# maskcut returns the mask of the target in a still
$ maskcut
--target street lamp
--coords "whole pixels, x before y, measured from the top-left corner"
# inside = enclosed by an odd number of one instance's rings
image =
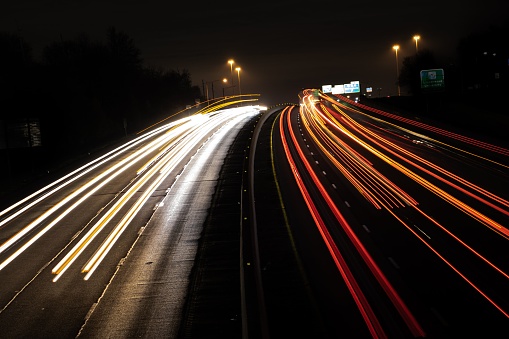
[[[398,55],[399,45],[394,45],[393,48],[395,51],[396,61],[397,79],[398,96],[400,96],[400,92],[399,77],[399,70]]]
[[[233,84],[229,86],[227,86],[222,88],[223,92],[223,97],[226,98],[225,94],[225,90],[231,88],[232,88],[232,97],[234,94],[234,89],[236,86],[237,85]],[[228,81],[225,77],[223,80],[223,83],[227,84],[228,82]]]
[[[240,77],[240,73],[241,69],[240,67],[236,67],[235,70],[236,70],[238,74],[238,79],[239,93],[240,97],[242,95],[241,88]]]
[[[232,59],[228,60],[229,65],[230,63],[230,69],[231,79],[232,85],[234,84],[233,79],[233,69],[232,64],[233,66],[234,61],[235,60]],[[234,95],[234,92],[233,93]]]
[[[418,41],[420,38],[420,36],[418,35],[414,35],[413,38],[415,40],[416,52],[417,54],[418,50]]]
[[[225,92],[224,91],[225,87],[224,86],[222,87],[223,97],[225,97]],[[229,81],[225,78],[223,78],[222,82],[223,80],[223,84],[224,82],[225,84]]]

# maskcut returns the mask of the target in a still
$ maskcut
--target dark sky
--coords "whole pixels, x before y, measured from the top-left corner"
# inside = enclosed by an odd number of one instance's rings
[[[132,1],[89,0],[85,1],[2,0],[0,6],[0,31],[17,32],[32,46],[34,57],[38,59],[43,47],[54,41],[74,38],[81,32],[96,40],[104,40],[109,25],[131,36],[142,53],[145,65],[176,70],[189,69],[194,85],[202,86],[202,82],[231,77],[228,59],[235,59],[234,69],[239,65],[242,94],[253,93],[261,94],[259,103],[270,105],[283,102],[297,102],[299,89],[347,83],[358,79],[363,87],[382,88],[381,95],[396,95],[396,57],[392,45],[399,44],[398,58],[400,65],[404,57],[414,54],[416,47],[412,35],[419,34],[418,48],[431,50],[437,57],[453,58],[458,41],[472,32],[486,29],[490,24],[499,25],[509,18],[507,0],[492,0],[362,1],[291,1],[178,1],[160,0]],[[215,96],[222,95],[222,82],[215,82]],[[234,70],[233,78],[237,82],[237,74]]]

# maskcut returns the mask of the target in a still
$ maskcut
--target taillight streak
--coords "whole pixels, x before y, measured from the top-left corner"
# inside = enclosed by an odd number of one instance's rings
[[[355,234],[346,220],[337,208],[311,167],[298,143],[294,132],[291,126],[290,114],[287,114],[287,125],[294,145],[299,154],[302,162],[305,166],[308,173],[337,220],[342,227],[353,244],[383,289],[398,311],[412,333],[416,336],[424,336],[425,334],[423,330],[415,318],[409,310],[403,301],[374,261]]]
[[[315,223],[342,277],[366,323],[370,332],[374,338],[385,338],[387,337],[377,318],[344,259],[331,236],[304,184],[293,158],[290,153],[289,148],[284,132],[284,116],[288,108],[285,108],[280,118],[280,132],[286,156],[295,178],[298,186]]]
[[[344,101],[356,106],[370,111],[399,121],[437,133],[478,147],[483,148],[490,151],[509,156],[509,150],[505,148],[495,145],[484,142],[442,129],[410,119],[409,119],[377,109],[361,104],[349,99],[342,96],[338,96]],[[336,104],[339,104],[331,99],[330,100]]]

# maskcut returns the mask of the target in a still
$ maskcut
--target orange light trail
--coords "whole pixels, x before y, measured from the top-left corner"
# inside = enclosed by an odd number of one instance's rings
[[[298,186],[311,214],[320,233],[331,255],[351,294],[361,313],[370,332],[374,338],[388,338],[385,333],[372,309],[349,268],[332,238],[325,225],[303,182],[295,163],[290,153],[288,145],[283,129],[283,117],[288,108],[287,106],[281,116],[280,131],[283,145],[285,152]]]
[[[496,206],[482,198],[462,188],[443,177],[434,173],[415,162],[409,159],[414,159],[427,165],[431,166],[450,177],[459,179],[459,176],[454,176],[449,172],[396,145],[388,140],[364,127],[343,112],[340,111],[334,114],[340,114],[347,125],[335,124],[332,119],[328,119],[331,126],[342,133],[348,133],[349,136],[360,145],[402,173],[403,173],[449,203],[465,213],[506,238],[509,238],[509,230],[499,223],[488,217],[451,195],[417,174],[379,151],[347,130],[352,129],[369,141],[401,160],[428,174],[442,182],[484,203],[509,216],[509,211],[503,209]],[[461,183],[466,185],[504,205],[509,207],[509,202],[486,191],[473,184],[461,178]],[[323,111],[317,111],[318,114],[324,115]],[[403,154],[398,153],[394,150],[397,150]]]
[[[337,207],[329,195],[316,175],[301,148],[298,147],[298,143],[294,132],[291,126],[290,114],[287,114],[287,125],[289,129],[292,140],[300,157],[301,162],[305,165],[308,173],[332,212],[361,256],[391,301],[394,305],[412,333],[416,336],[425,336],[424,331],[396,291],[367,251]],[[283,134],[282,129],[280,134]]]
[[[314,133],[318,129],[333,129],[360,145],[441,198],[479,222],[497,231],[502,235],[507,238],[509,234],[505,227],[484,215],[467,204],[451,195],[376,149],[372,146],[367,144],[367,140],[392,155],[457,190],[508,216],[508,211],[502,207],[494,204],[498,203],[505,207],[509,206],[507,201],[424,159],[391,142],[385,138],[355,121],[344,112],[336,107],[337,112],[331,111],[325,106],[312,103],[309,109],[301,109],[301,115],[304,125],[319,148],[327,155],[327,151],[317,136],[325,140],[325,136],[332,135],[327,131]],[[489,302],[503,314],[507,317],[508,313],[482,291],[452,264],[448,261],[435,249],[422,238],[389,208],[385,204],[384,208],[409,230],[434,253]],[[438,222],[428,215],[414,204],[412,207],[432,223],[505,278],[509,280],[509,275],[484,257]],[[308,170],[311,176],[316,178],[315,185],[321,185],[309,164]],[[324,143],[329,148],[333,143],[327,140],[341,140],[338,138],[329,137]],[[320,115],[316,118],[306,118],[310,114]],[[334,204],[330,199],[329,207],[334,211]],[[301,156],[303,164],[307,162],[303,154]],[[465,188],[470,189],[486,198],[479,196]],[[329,157],[332,163],[340,161]],[[457,184],[445,178],[446,177],[455,180]],[[325,189],[321,189],[322,194],[326,193]],[[323,110],[314,107],[320,105]],[[313,125],[312,121],[320,121]],[[298,148],[296,138],[294,142]],[[437,173],[430,171],[434,169]]]
[[[483,148],[503,155],[509,156],[509,150],[505,148],[499,146],[484,142],[442,129],[426,124],[413,120],[409,119],[377,109],[355,102],[345,97],[340,95],[335,95],[339,98],[344,101],[356,106],[387,117],[410,124],[451,138]]]

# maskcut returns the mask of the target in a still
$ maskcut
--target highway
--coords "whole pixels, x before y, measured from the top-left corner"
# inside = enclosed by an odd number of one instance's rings
[[[0,337],[102,338],[153,337],[176,338],[273,338],[301,336],[323,338],[420,338],[497,337],[509,319],[509,260],[506,248],[509,237],[509,150],[433,124],[365,106],[340,95],[326,95],[310,89],[301,91],[298,104],[287,104],[265,111],[261,106],[244,104],[233,108],[222,107],[157,124],[108,151],[20,201],[7,205],[0,214]]]
[[[303,91],[300,107],[287,107],[279,119],[275,148],[280,143],[292,174],[313,221],[308,227],[315,227],[338,272],[337,287],[341,292],[341,300],[348,296],[356,305],[348,316],[331,319],[339,328],[338,333],[359,333],[359,323],[363,323],[366,337],[456,337],[466,335],[497,335],[509,318],[509,296],[507,292],[509,267],[504,249],[508,242],[509,209],[508,192],[509,184],[507,150],[435,127],[356,104],[342,96],[314,95],[312,91]],[[305,227],[295,220],[292,229]],[[304,208],[297,205],[291,211]],[[330,303],[325,294],[324,302]]]
[[[168,332],[178,330],[179,315],[187,285],[185,281],[191,269],[197,242],[223,158],[236,131],[259,114],[260,110],[250,106],[246,108],[232,108],[196,114],[155,126],[0,212],[0,277],[1,283],[0,304],[0,336],[4,338],[38,337],[71,338],[80,335],[85,330],[93,337],[131,337],[131,323],[141,332],[141,326],[130,318],[144,313],[147,305],[133,295],[140,292],[135,286],[145,286],[151,292],[161,291],[165,297],[160,302],[162,315],[154,310],[150,313],[154,319],[163,318],[165,326],[158,326],[156,322],[145,321],[144,333],[164,338]],[[115,278],[126,260],[137,257],[139,265],[130,266],[129,276],[119,287]],[[119,308],[119,315],[114,312],[115,306],[111,306],[106,312],[114,318],[105,318],[100,315],[109,295]],[[173,310],[173,317],[164,311],[169,307]],[[150,277],[158,273],[156,284]],[[99,325],[93,322],[99,318]]]

